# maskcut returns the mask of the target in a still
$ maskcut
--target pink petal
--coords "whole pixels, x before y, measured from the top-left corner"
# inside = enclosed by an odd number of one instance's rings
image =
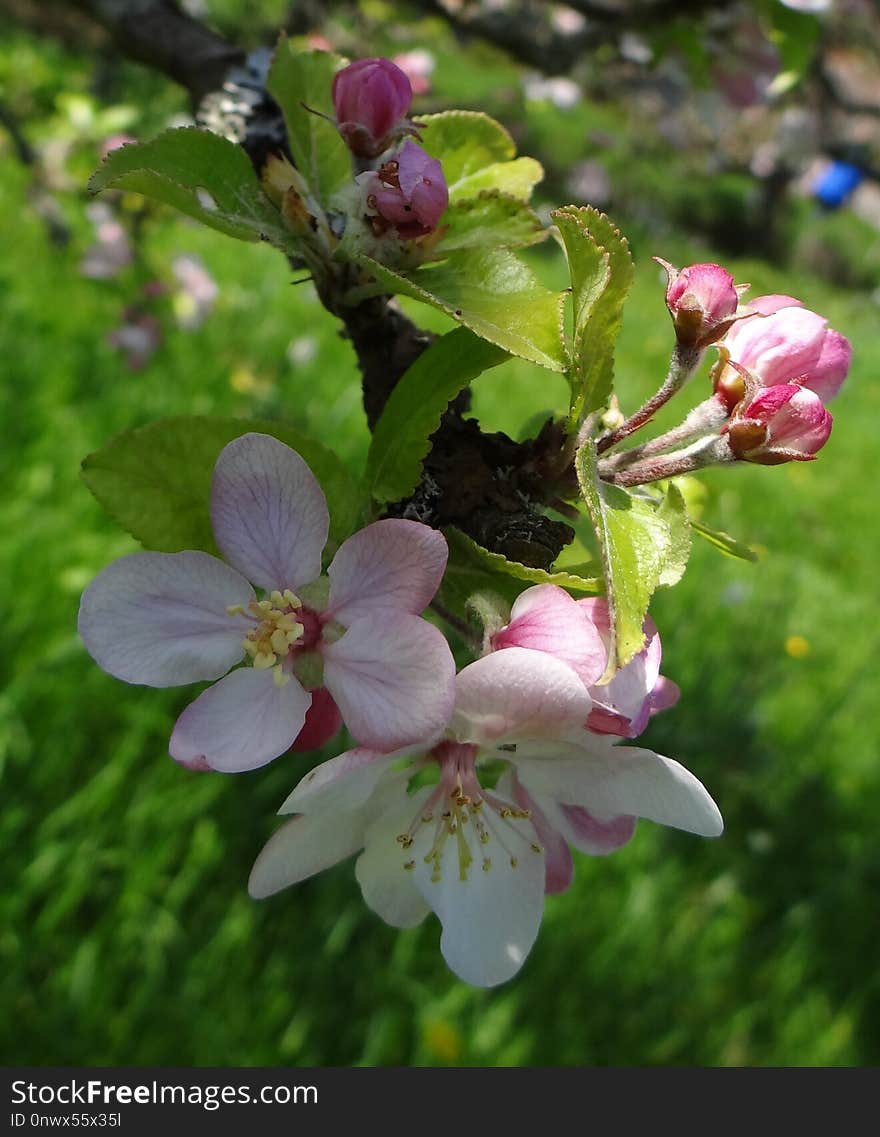
[[[105,671],[127,682],[162,688],[220,677],[243,657],[242,642],[247,626],[240,616],[229,616],[227,606],[248,603],[255,596],[252,588],[236,570],[204,552],[188,551],[172,554],[153,552],[134,553],[107,566],[83,593],[79,615],[78,630],[90,654]]]
[[[597,818],[582,807],[562,804],[556,818],[564,823],[563,834],[580,851],[593,855],[603,856],[612,853],[629,842],[634,834],[636,823],[635,817],[625,815],[604,819]]]
[[[296,752],[305,752],[321,748],[338,733],[342,725],[342,715],[326,688],[321,687],[311,692],[312,699],[303,728],[297,737],[292,748]]]
[[[169,745],[170,753],[178,761],[188,765],[202,757],[211,768],[225,772],[242,772],[263,766],[289,749],[302,727],[311,698],[294,679],[282,687],[276,685],[272,671],[246,667],[233,672],[205,691],[185,709],[176,722]]]
[[[764,316],[768,316],[783,308],[790,307],[803,307],[802,302],[794,297],[782,294],[769,294],[752,299],[746,306],[747,310],[757,312]]]
[[[216,463],[212,485],[211,516],[215,538],[226,559],[256,585],[266,590],[296,588],[312,581],[320,575],[321,555],[329,531],[329,516],[323,491],[305,461],[294,451],[278,440],[266,435],[250,433],[233,440],[223,449]]]
[[[284,824],[269,840],[255,862],[248,883],[249,894],[255,899],[262,899],[328,868],[356,852],[362,847],[365,823],[360,817],[350,816],[345,818],[344,823],[329,825],[324,817],[298,816]]]
[[[585,686],[589,687],[601,677],[607,664],[607,649],[597,628],[587,614],[567,592],[555,585],[538,585],[523,592],[514,603],[509,624],[493,637],[492,646],[494,650],[516,646],[546,652],[575,669]]]
[[[574,869],[572,857],[565,837],[555,828],[536,802],[513,774],[510,778],[511,796],[518,806],[530,810],[530,819],[544,852],[545,860],[545,893],[549,895],[565,892],[571,884]],[[499,782],[496,790],[503,796],[508,783],[506,773]]]
[[[353,622],[346,633],[336,642],[322,647],[325,666],[324,682],[340,709],[348,729],[361,745],[387,751],[437,737],[448,723],[453,704],[455,664],[445,639],[438,629],[416,616],[387,609]]]
[[[829,329],[825,337],[819,358],[813,369],[809,372],[804,380],[804,385],[820,396],[825,403],[838,393],[848,373],[852,355],[852,348],[849,340],[834,329]]]
[[[585,723],[591,707],[590,697],[576,673],[567,665],[545,653],[518,647],[512,647],[486,656],[464,668],[457,677],[455,714],[451,728],[459,741],[491,745],[501,742],[513,742],[520,738],[555,738]]]
[[[378,609],[393,609],[418,615],[426,608],[438,589],[447,563],[448,547],[442,534],[418,522],[401,519],[384,519],[369,525],[346,540],[338,550],[328,570],[331,583],[328,611],[332,618],[347,626],[355,619],[370,615]]]

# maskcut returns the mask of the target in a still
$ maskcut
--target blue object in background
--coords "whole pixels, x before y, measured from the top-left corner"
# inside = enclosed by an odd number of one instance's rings
[[[854,191],[864,178],[862,170],[851,164],[840,161],[832,161],[812,186],[812,195],[824,205],[830,208],[836,208],[843,204],[847,197]]]

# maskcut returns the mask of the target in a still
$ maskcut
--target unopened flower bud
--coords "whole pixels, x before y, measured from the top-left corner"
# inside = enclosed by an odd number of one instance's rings
[[[415,143],[407,140],[395,159],[386,162],[376,171],[361,175],[358,180],[366,192],[366,206],[368,214],[395,228],[401,237],[410,239],[425,235],[435,229],[448,204],[448,191],[440,162],[432,158]]]
[[[357,61],[337,72],[333,79],[332,92],[338,128],[352,152],[360,157],[373,158],[380,154],[402,135],[413,132],[413,126],[407,119],[412,99],[412,88],[406,73],[389,60],[382,58],[372,58]]]
[[[793,460],[800,461],[812,461],[828,439],[832,428],[832,417],[816,393],[793,383],[785,383],[762,389],[728,428],[728,437],[730,448],[737,458],[765,465],[773,465]]]
[[[703,348],[721,338],[728,330],[736,318],[740,292],[747,286],[735,286],[731,274],[718,264],[706,263],[690,265],[679,271],[667,262],[655,257],[667,273],[666,304],[673,321],[678,342],[687,347]]]
[[[822,400],[828,400],[838,392],[847,374],[851,358],[851,346],[844,336],[829,327],[823,317],[802,306],[791,296],[758,297],[748,308],[758,314],[733,325],[725,336],[722,345],[729,354],[728,358],[751,375],[757,385],[768,388],[793,382],[816,393]],[[729,365],[719,368],[716,377],[716,390],[723,390],[726,384],[737,383]]]

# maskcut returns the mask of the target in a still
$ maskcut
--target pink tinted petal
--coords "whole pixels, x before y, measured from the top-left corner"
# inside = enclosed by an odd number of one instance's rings
[[[519,807],[530,810],[530,819],[544,852],[545,860],[545,893],[549,895],[565,892],[571,884],[574,869],[572,857],[566,839],[551,823],[538,804],[515,777],[505,774],[499,782],[497,790],[502,796],[509,796]],[[510,793],[504,794],[509,783]]]
[[[325,665],[324,681],[341,711],[348,729],[361,745],[387,751],[437,737],[448,723],[454,699],[454,662],[445,639],[438,629],[416,616],[385,609],[367,617],[357,619],[337,642],[321,647]]]
[[[520,738],[554,738],[585,723],[591,707],[590,697],[574,671],[548,654],[519,647],[512,647],[486,656],[464,668],[456,680],[455,714],[451,729],[459,741],[490,745],[505,741],[513,742]]]
[[[744,320],[734,325],[724,341],[730,351],[732,359],[754,373],[763,386],[771,386],[787,382],[809,373],[818,361],[826,331],[827,323],[822,317],[805,308],[786,307],[769,316]]]
[[[365,823],[358,815],[350,815],[331,826],[324,817],[298,816],[285,823],[269,840],[255,862],[248,883],[249,895],[255,899],[262,899],[328,868],[358,851],[362,846]]]
[[[292,748],[295,752],[304,752],[320,748],[339,732],[342,725],[342,715],[326,688],[321,687],[311,692],[312,701],[306,715],[305,723]]]
[[[837,331],[830,328],[826,334],[818,361],[803,381],[804,385],[819,395],[825,403],[838,393],[848,373],[852,355],[852,349],[849,340]]]
[[[665,677],[661,676],[650,695],[650,714],[653,715],[675,706],[679,700],[681,692],[677,684]]]
[[[587,687],[596,682],[604,672],[607,661],[607,650],[598,629],[588,615],[568,593],[555,585],[538,585],[523,592],[514,603],[509,624],[492,637],[492,646],[494,650],[516,646],[546,652],[572,667]]]
[[[289,749],[302,727],[311,698],[294,679],[282,687],[276,685],[272,671],[246,667],[233,672],[205,691],[185,709],[176,722],[169,745],[171,756],[184,765],[203,758],[212,769],[228,772],[242,772],[263,766]]]
[[[402,519],[384,519],[369,525],[346,540],[338,550],[328,570],[331,583],[328,614],[346,626],[356,619],[386,608],[417,615],[425,609],[440,585],[448,556],[448,546],[442,534],[418,522]]]
[[[322,552],[329,531],[329,516],[323,491],[305,461],[294,451],[279,440],[266,435],[250,433],[233,440],[222,451],[215,466],[211,498],[211,516],[215,538],[225,557],[253,583],[266,590],[296,588],[317,578],[320,573]]]
[[[603,819],[596,817],[581,807],[563,804],[558,807],[566,826],[562,831],[571,843],[580,850],[591,855],[608,855],[628,843],[634,833],[637,819],[626,815]]]
[[[280,808],[279,813],[301,812],[306,813],[343,813],[357,809],[364,805],[390,771],[392,764],[408,752],[400,751],[389,753],[363,748],[357,748],[343,753],[316,767],[304,776]]]
[[[747,307],[748,311],[755,311],[765,316],[771,315],[782,308],[791,307],[803,307],[802,302],[793,297],[782,294],[769,294],[755,298],[748,303]]]
[[[240,616],[229,616],[227,606],[248,603],[255,596],[252,588],[237,571],[204,552],[189,551],[171,554],[154,552],[134,553],[107,566],[84,592],[79,613],[79,632],[89,653],[104,670],[126,682],[164,687],[218,678],[243,657],[242,641],[248,626]]]

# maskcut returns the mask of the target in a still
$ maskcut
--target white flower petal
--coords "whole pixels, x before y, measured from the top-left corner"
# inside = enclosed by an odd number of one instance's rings
[[[463,873],[456,836],[449,836],[443,848],[437,880],[433,863],[424,862],[433,838],[433,826],[423,825],[411,850],[414,882],[442,923],[441,950],[448,965],[461,979],[476,986],[491,987],[507,981],[521,968],[537,936],[543,911],[545,879],[544,853],[536,853],[530,846],[536,837],[528,821],[508,823],[519,831],[515,834],[505,827],[505,848],[497,836],[482,846],[473,831],[466,835],[473,861]],[[488,856],[491,866],[486,872],[481,861]]]
[[[311,698],[294,679],[282,687],[276,685],[272,671],[245,667],[231,673],[205,691],[182,712],[175,725],[169,745],[170,752],[176,760],[188,764],[202,757],[212,769],[224,772],[242,772],[263,766],[286,751],[302,728]]]
[[[456,678],[455,713],[451,728],[460,741],[491,745],[502,740],[513,742],[521,738],[555,738],[585,724],[592,705],[590,697],[577,675],[570,667],[544,652],[518,647],[510,647],[490,654],[465,667]]]
[[[404,928],[418,925],[430,910],[415,883],[412,871],[403,867],[411,857],[396,838],[405,833],[431,793],[431,787],[425,787],[413,796],[407,795],[404,782],[399,782],[396,796],[379,818],[368,827],[364,841],[364,849],[356,864],[356,876],[361,888],[365,902],[387,923],[395,927]]]
[[[387,610],[355,621],[339,640],[322,648],[324,660],[324,682],[340,709],[348,729],[361,745],[387,751],[437,737],[449,721],[454,697],[454,661],[445,639],[439,629],[416,616]]]
[[[347,626],[357,618],[371,615],[378,609],[389,608],[418,615],[427,607],[440,585],[448,556],[448,547],[442,534],[418,522],[402,519],[384,519],[367,526],[347,539],[338,550],[328,570],[331,583],[328,610],[334,619]]]
[[[388,774],[391,766],[400,758],[411,751],[405,749],[389,753],[357,747],[317,766],[303,777],[278,811],[282,814],[295,812],[310,813],[344,812],[361,807],[373,793],[382,778]]]
[[[248,891],[253,898],[262,899],[303,880],[335,864],[358,851],[363,843],[364,821],[358,814],[353,814],[334,820],[325,817],[297,816],[287,822],[273,834],[257,858],[249,878]]]
[[[107,566],[86,589],[81,600],[78,628],[87,650],[104,670],[125,682],[165,687],[218,678],[243,658],[242,640],[249,626],[238,616],[229,616],[227,606],[247,603],[255,597],[252,587],[236,570],[204,552],[188,551],[177,553],[144,552],[131,554]]]
[[[553,751],[536,743],[518,747],[515,762],[518,776],[528,791],[543,805],[548,798],[563,803],[581,806],[593,815],[603,820],[625,815],[641,817],[707,837],[718,837],[724,829],[719,809],[702,784],[678,762],[644,749],[616,746],[607,738],[584,732],[579,745],[559,746]]]
[[[256,585],[266,590],[296,588],[315,580],[320,574],[322,552],[329,531],[329,516],[323,491],[308,466],[299,454],[278,440],[266,435],[250,433],[233,440],[222,451],[215,466],[211,497],[211,518],[217,544],[227,559]]]

